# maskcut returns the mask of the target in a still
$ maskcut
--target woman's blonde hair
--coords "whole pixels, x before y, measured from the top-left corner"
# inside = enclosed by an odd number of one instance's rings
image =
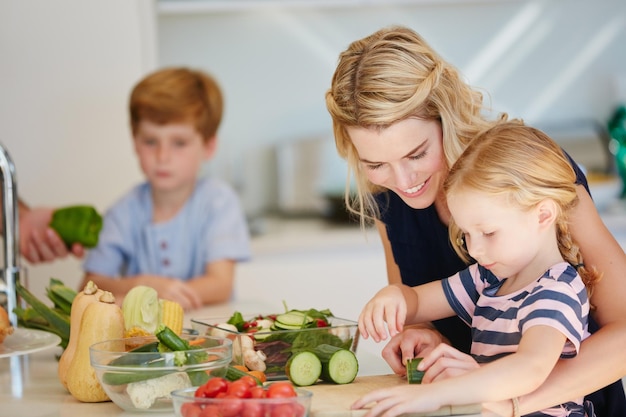
[[[361,167],[357,153],[347,132],[346,127],[362,127],[375,130],[382,130],[397,122],[413,117],[440,121],[442,128],[444,153],[449,167],[453,164],[474,136],[495,122],[485,119],[482,94],[463,81],[455,68],[440,57],[417,33],[405,27],[395,26],[382,29],[360,40],[354,42],[341,54],[329,89],[326,94],[326,106],[332,118],[336,145],[339,155],[347,161],[349,169],[345,197],[346,205],[350,211],[359,215],[362,223],[380,215],[372,194],[383,190],[369,182]],[[356,196],[352,198],[349,185],[352,174],[356,181]]]
[[[508,201],[524,210],[528,210],[547,199],[554,201],[558,208],[558,214],[555,222],[558,246],[564,260],[575,266],[589,289],[600,277],[593,268],[585,268],[578,245],[574,242],[569,231],[568,215],[578,201],[576,190],[576,174],[560,146],[544,133],[517,121],[501,123],[479,134],[469,145],[451,168],[443,186],[446,196],[457,192],[462,189],[476,190],[494,196],[505,196]],[[457,254],[466,261],[471,260],[463,242],[462,233],[451,218],[449,229],[450,239]]]
[[[222,120],[223,108],[223,95],[219,85],[215,79],[205,72],[182,67],[172,67],[158,70],[146,76],[132,90],[129,101],[129,108],[131,128],[133,135],[137,132],[138,125],[143,119],[159,124],[176,123],[180,122],[191,123],[207,142],[215,136]]]

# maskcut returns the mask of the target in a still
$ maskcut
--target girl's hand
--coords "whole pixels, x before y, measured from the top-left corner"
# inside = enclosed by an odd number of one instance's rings
[[[381,352],[382,356],[392,369],[394,373],[402,376],[406,374],[406,362],[416,357],[424,357],[437,346],[445,341],[444,337],[436,330],[427,326],[417,328],[405,328],[401,333],[394,335]]]
[[[445,379],[463,374],[479,368],[480,365],[475,361],[473,357],[464,353],[445,343],[441,343],[425,356],[418,366],[418,370],[426,371],[423,378],[422,383],[427,384],[436,381]]]
[[[407,309],[407,305],[401,289],[393,284],[380,290],[364,307],[359,317],[359,326],[360,334],[366,339],[371,336],[377,342],[387,339],[388,335],[394,336],[402,331],[403,325],[406,319]],[[388,327],[389,333],[386,332]],[[386,321],[387,327],[385,325]]]
[[[437,392],[441,393],[441,390],[433,389],[427,385],[404,385],[395,387],[376,390],[368,393],[352,404],[351,409],[363,409],[369,404],[374,403],[371,408],[363,417],[373,417],[377,416],[388,417],[395,417],[404,414],[409,414],[426,412],[438,410],[443,405],[437,397]]]

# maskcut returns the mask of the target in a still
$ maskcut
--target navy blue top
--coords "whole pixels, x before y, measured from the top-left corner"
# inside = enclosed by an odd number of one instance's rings
[[[398,266],[403,284],[414,286],[449,277],[466,268],[466,264],[458,257],[449,240],[448,227],[442,223],[438,215],[434,204],[424,209],[415,209],[408,206],[395,192],[385,191],[375,196],[381,215],[380,219],[386,226],[387,235],[390,242],[395,262]],[[456,316],[433,322],[439,332],[447,338],[454,347],[466,353],[470,353],[471,338],[470,327]],[[576,184],[582,184],[589,191],[588,185],[585,175],[571,157],[566,154],[576,174]]]

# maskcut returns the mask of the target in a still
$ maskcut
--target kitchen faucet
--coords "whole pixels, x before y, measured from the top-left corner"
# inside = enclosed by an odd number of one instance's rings
[[[4,267],[1,272],[0,290],[0,302],[6,309],[12,326],[17,328],[17,316],[13,310],[17,305],[16,283],[20,281],[19,250],[19,232],[18,209],[18,200],[15,167],[9,155],[4,146],[0,142],[0,171],[2,183],[2,230],[4,238]],[[1,299],[2,294],[5,296],[5,301]]]

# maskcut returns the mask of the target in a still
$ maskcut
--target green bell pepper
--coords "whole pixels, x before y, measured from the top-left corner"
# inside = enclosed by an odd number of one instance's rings
[[[79,243],[88,248],[92,248],[97,245],[100,231],[102,227],[103,221],[102,217],[93,206],[77,205],[57,209],[53,213],[52,219],[49,226],[56,231],[68,247],[75,243]]]

